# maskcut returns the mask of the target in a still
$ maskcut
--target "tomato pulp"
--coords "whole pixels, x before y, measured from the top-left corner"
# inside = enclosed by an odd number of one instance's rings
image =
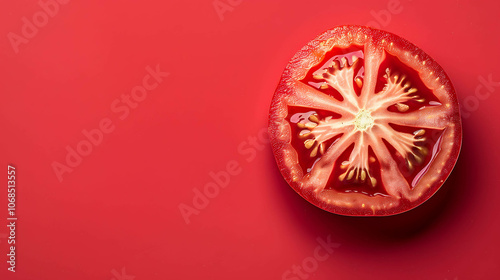
[[[325,32],[297,52],[286,67],[272,100],[269,119],[269,135],[276,161],[284,178],[293,189],[311,203],[329,212],[345,215],[360,216],[381,216],[397,214],[414,208],[428,199],[439,189],[451,172],[460,152],[462,133],[458,101],[452,84],[443,69],[430,57],[415,45],[396,35],[380,30],[359,26],[340,26]]]

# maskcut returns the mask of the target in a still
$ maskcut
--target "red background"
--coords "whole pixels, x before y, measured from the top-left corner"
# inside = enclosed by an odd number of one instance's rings
[[[0,183],[0,279],[46,280],[69,279],[137,279],[281,279],[285,271],[313,256],[320,237],[341,245],[306,276],[312,279],[496,279],[500,273],[500,226],[498,219],[500,193],[498,171],[499,140],[498,109],[500,86],[493,87],[490,97],[476,96],[480,75],[500,82],[499,59],[500,39],[498,35],[500,7],[497,1],[421,1],[399,0],[398,13],[389,13],[388,1],[220,1],[234,6],[219,17],[211,1],[150,0],[142,1],[69,1],[26,43],[19,44],[17,54],[8,38],[9,31],[21,35],[24,16],[30,20],[41,9],[36,0],[4,1],[0,10],[0,130],[0,167],[6,170],[9,163],[17,167],[17,273],[7,272],[6,253],[7,179]],[[365,24],[369,23],[402,36],[419,46],[441,64],[454,83],[460,100],[471,102],[464,110],[464,140],[461,155],[454,171],[444,186],[429,202],[408,213],[388,218],[358,218],[337,216],[315,208],[292,191],[277,170],[269,145],[257,140],[253,149],[250,142],[267,124],[268,107],[283,68],[296,51],[324,30],[343,24]],[[59,181],[52,167],[54,161],[65,163],[67,145],[74,147],[84,139],[82,129],[97,129],[102,118],[110,118],[116,127],[82,162]],[[181,203],[193,206],[194,191],[213,181],[209,173],[223,171],[232,160],[238,162],[241,173],[230,178],[230,183],[186,224],[178,208]],[[109,108],[113,101],[142,83],[146,66],[156,67],[171,74],[123,120]]]

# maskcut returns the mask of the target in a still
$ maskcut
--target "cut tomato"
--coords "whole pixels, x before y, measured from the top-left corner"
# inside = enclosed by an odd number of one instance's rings
[[[340,26],[326,32],[310,42],[295,55],[285,69],[272,101],[269,123],[269,134],[275,158],[282,174],[290,186],[309,202],[327,211],[344,215],[382,216],[395,214],[410,210],[430,198],[440,187],[453,169],[460,151],[462,135],[459,107],[455,91],[447,75],[437,63],[419,48],[399,36],[383,31],[361,26]]]

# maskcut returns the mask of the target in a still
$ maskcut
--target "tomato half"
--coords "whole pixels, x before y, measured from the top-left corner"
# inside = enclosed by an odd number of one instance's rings
[[[311,203],[329,212],[345,215],[362,216],[380,216],[391,215],[407,211],[419,205],[431,197],[442,185],[454,167],[460,151],[462,132],[458,101],[453,86],[445,72],[432,58],[410,42],[396,35],[383,31],[361,26],[340,26],[325,32],[310,42],[294,55],[284,71],[273,98],[269,118],[269,135],[276,160],[283,177],[294,190]]]

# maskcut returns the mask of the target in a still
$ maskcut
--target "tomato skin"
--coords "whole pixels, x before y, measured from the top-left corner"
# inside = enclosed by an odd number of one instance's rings
[[[269,134],[270,140],[277,164],[283,177],[294,190],[305,199],[320,208],[333,213],[350,216],[385,216],[399,214],[410,210],[420,205],[431,197],[442,185],[453,169],[459,155],[462,141],[462,129],[458,101],[454,88],[449,78],[440,65],[418,47],[406,40],[394,34],[372,28],[360,26],[339,26],[325,32],[311,41],[294,55],[285,69],[275,92],[270,109],[269,120]],[[443,132],[440,148],[425,174],[426,178],[426,186],[415,185],[414,190],[418,190],[419,194],[413,194],[408,200],[404,197],[386,202],[393,198],[378,197],[369,197],[360,193],[337,193],[329,195],[329,200],[320,197],[313,187],[305,187],[301,180],[307,176],[300,167],[298,153],[290,143],[293,136],[286,118],[288,114],[288,101],[300,96],[300,82],[307,74],[310,69],[322,61],[329,50],[334,46],[349,46],[353,44],[359,45],[370,45],[377,49],[388,50],[405,64],[418,72],[422,80],[427,86],[445,97],[449,106],[445,121],[450,124]],[[377,208],[380,204],[384,207]]]

